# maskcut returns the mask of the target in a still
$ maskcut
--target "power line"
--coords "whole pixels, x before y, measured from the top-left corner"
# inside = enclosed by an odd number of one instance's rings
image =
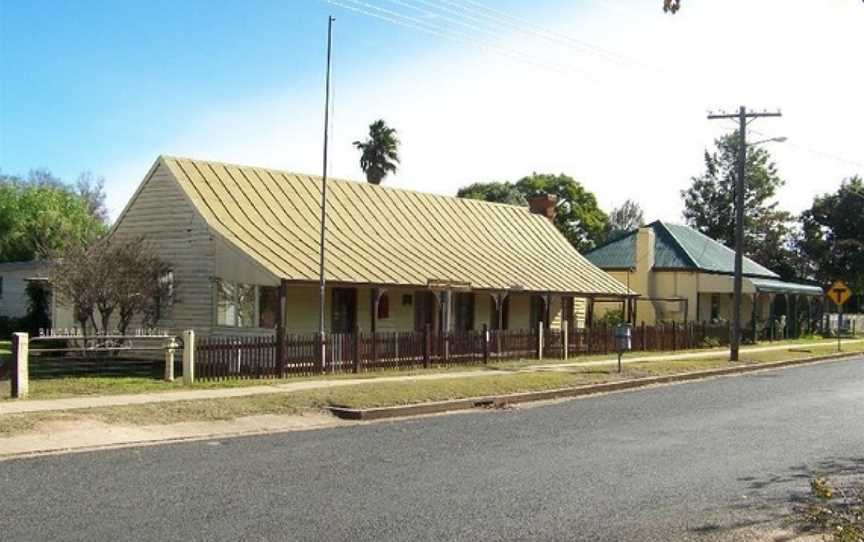
[[[796,143],[792,141],[787,141],[786,144],[792,147],[839,162],[844,163],[858,167],[864,168],[864,163],[849,159],[817,149]],[[754,129],[752,132],[764,137],[770,137],[769,135]]]
[[[439,0],[446,5],[427,0],[384,0],[393,4],[416,11],[450,25],[455,25],[496,38],[501,37],[501,31],[516,32],[526,36],[537,37],[585,54],[587,53],[602,56],[604,60],[619,64],[627,64],[659,72],[686,77],[681,73],[674,73],[627,57],[618,53],[543,27],[539,25],[476,2],[469,2],[480,9],[464,5],[452,0]],[[538,61],[535,56],[520,50],[505,47],[486,39],[454,29],[434,25],[422,19],[360,0],[320,0],[348,10],[442,38],[478,44],[483,48],[532,65],[559,73],[568,72],[589,75],[584,69],[578,69],[569,64],[551,64],[547,61]]]
[[[556,44],[578,49],[602,55],[609,59],[619,61],[631,61],[626,57],[620,54],[558,32],[550,30],[527,20],[518,18],[500,10],[467,0],[460,2],[452,0],[439,0],[440,4],[426,0],[414,0],[414,1],[457,16],[469,19],[481,24],[493,25],[499,28],[514,31],[524,35],[534,36]],[[473,8],[465,5],[466,3],[477,6]],[[452,6],[454,9],[445,6]]]
[[[434,26],[420,19],[359,0],[320,0],[326,3],[368,16],[445,39],[472,43],[482,48],[537,67],[559,73],[566,71],[577,73],[585,73],[568,66],[558,66],[536,61],[533,57],[521,51],[505,48],[486,39],[480,38],[466,33]]]

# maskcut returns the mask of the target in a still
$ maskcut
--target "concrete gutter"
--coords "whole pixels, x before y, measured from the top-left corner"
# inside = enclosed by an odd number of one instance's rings
[[[378,408],[359,409],[342,406],[332,406],[328,409],[337,417],[349,420],[376,420],[438,413],[479,408],[499,408],[513,404],[584,396],[640,388],[657,385],[699,380],[713,377],[733,375],[829,361],[861,357],[862,353],[839,353],[818,357],[769,363],[740,365],[731,367],[653,377],[638,378],[614,382],[548,390],[488,396]]]

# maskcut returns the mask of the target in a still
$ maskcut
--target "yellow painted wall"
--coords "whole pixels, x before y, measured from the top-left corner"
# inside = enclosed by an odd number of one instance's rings
[[[482,330],[484,325],[492,327],[490,320],[491,312],[494,301],[491,296],[491,295],[485,292],[477,292],[475,296],[475,314],[474,319],[475,329]]]
[[[308,333],[318,331],[318,287],[314,285],[297,285],[293,284],[288,287],[286,324],[290,333]],[[390,316],[386,319],[377,319],[377,330],[381,332],[404,331],[414,331],[414,290],[406,288],[387,289],[390,305]],[[530,294],[510,294],[509,329],[527,329],[530,321]],[[489,325],[490,307],[493,302],[491,296],[485,292],[475,292],[475,311],[474,330],[481,330],[484,324]],[[357,322],[363,331],[370,330],[370,320],[371,288],[361,286],[358,290]],[[563,318],[562,303],[559,296],[552,296],[550,310],[553,328],[559,329]],[[330,304],[332,299],[331,288],[327,287],[327,306],[325,314],[325,324],[329,327],[331,320]],[[402,295],[411,295],[411,305],[402,305]],[[578,317],[583,314],[577,299],[575,311]],[[222,333],[236,330],[239,328],[219,328]],[[260,332],[266,330],[248,330],[248,332]]]
[[[516,293],[518,294],[510,294],[509,309],[509,329],[528,329],[530,325],[530,294]]]

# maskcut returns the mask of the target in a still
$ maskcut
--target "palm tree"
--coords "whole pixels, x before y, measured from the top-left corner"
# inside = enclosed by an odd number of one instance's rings
[[[352,144],[362,152],[360,160],[361,167],[367,177],[368,182],[378,186],[388,173],[395,173],[399,162],[398,149],[400,142],[396,134],[396,130],[387,126],[384,120],[379,119],[371,124],[369,128],[369,136],[365,142],[356,141]]]

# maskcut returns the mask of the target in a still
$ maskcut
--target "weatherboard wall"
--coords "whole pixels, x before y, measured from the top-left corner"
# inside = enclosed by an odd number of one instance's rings
[[[200,334],[209,334],[212,318],[212,285],[214,254],[211,234],[207,226],[177,183],[172,174],[162,163],[157,163],[134,196],[112,231],[112,238],[131,238],[143,236],[161,258],[169,263],[173,271],[177,298],[158,325],[176,332],[192,328]]]

